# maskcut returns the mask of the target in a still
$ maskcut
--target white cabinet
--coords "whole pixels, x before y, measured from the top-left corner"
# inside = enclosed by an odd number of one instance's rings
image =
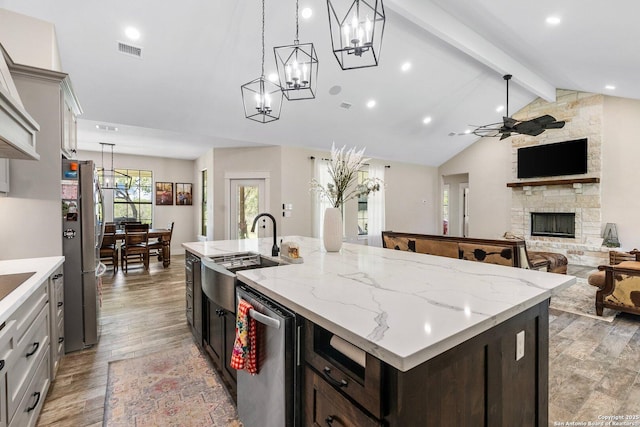
[[[50,322],[49,293],[49,283],[45,279],[37,288],[7,319],[0,330],[0,365],[4,365],[0,371],[0,426],[12,426],[29,427],[35,425],[44,403],[51,379]]]
[[[82,110],[76,97],[68,77],[67,77],[61,81],[61,84],[63,96],[62,103],[62,110],[63,114],[62,121],[63,125],[62,132],[62,139],[61,150],[63,155],[67,158],[72,159],[76,158],[77,148],[77,116],[81,114]]]
[[[9,193],[10,187],[10,168],[9,170],[10,163],[9,159],[4,159],[0,158],[0,193]]]

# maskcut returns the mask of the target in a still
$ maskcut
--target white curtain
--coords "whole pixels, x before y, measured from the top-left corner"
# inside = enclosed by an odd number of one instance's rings
[[[317,193],[313,192],[312,197],[313,227],[313,237],[321,238],[323,234],[324,213],[327,208],[333,207],[326,197]],[[315,159],[314,172],[314,177],[325,189],[330,181],[330,177],[328,167],[328,160]]]
[[[382,238],[381,233],[385,228],[385,193],[384,184],[382,184],[379,191],[373,192],[369,194],[367,202],[368,224],[368,245],[382,247]],[[384,165],[370,164],[368,174],[369,178],[373,179],[377,178],[383,182],[385,169]]]

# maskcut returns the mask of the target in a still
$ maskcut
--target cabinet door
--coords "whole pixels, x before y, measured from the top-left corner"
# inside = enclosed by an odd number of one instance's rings
[[[9,166],[10,166],[9,159],[0,159],[0,193],[8,193],[10,189],[10,174],[9,176],[10,171]]]
[[[223,352],[224,348],[223,336],[224,332],[224,310],[218,305],[206,299],[207,303],[207,332],[204,338],[205,342],[205,347],[212,358],[215,366],[220,370],[222,370],[222,365],[224,362]]]
[[[203,332],[203,303],[201,277],[201,266],[200,259],[196,258],[193,262],[193,273],[192,296],[192,306],[193,310],[192,312],[193,320],[192,324],[195,332],[194,335],[197,342],[200,346],[202,344]]]
[[[233,392],[236,392],[237,375],[237,371],[230,366],[231,358],[235,341],[236,315],[225,310],[224,319],[224,348],[223,352],[224,358],[223,375],[231,385]]]
[[[77,141],[77,120],[72,108],[64,99],[63,104],[63,130],[61,152],[68,158],[72,159],[76,157]]]

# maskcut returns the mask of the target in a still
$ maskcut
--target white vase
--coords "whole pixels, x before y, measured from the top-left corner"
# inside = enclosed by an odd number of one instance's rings
[[[326,252],[337,252],[341,249],[343,233],[342,217],[341,208],[327,208],[324,213],[323,234],[323,241]]]

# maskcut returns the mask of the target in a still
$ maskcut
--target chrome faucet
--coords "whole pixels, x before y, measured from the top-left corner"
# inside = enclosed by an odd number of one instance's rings
[[[275,219],[271,214],[267,213],[259,213],[254,219],[253,224],[251,229],[251,233],[255,231],[256,224],[259,218],[263,216],[267,216],[268,217],[272,220],[273,224],[273,237],[272,256],[278,256],[279,252],[279,249],[277,245],[277,240],[276,235],[277,237],[276,228],[276,223]]]

